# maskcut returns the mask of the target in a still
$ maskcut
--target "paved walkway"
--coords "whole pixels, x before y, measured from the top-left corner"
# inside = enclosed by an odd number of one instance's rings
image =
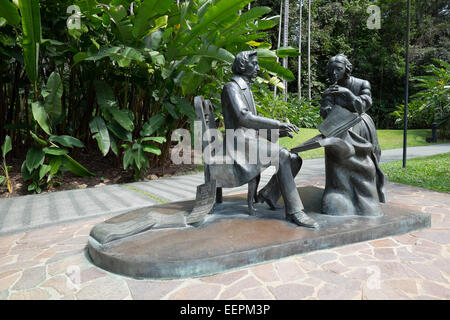
[[[3,234],[0,238],[0,299],[353,299],[450,299],[450,195],[410,186],[392,183],[388,183],[389,203],[431,214],[432,228],[391,237],[293,256],[279,260],[215,275],[181,280],[137,280],[109,273],[92,265],[86,257],[85,248],[90,230],[96,223],[103,221],[124,210],[163,201],[172,201],[193,196],[196,185],[203,182],[202,173],[122,186],[116,185],[0,200],[0,229]],[[324,186],[323,159],[306,161],[297,182],[299,186]],[[450,152],[450,144],[430,147],[409,148],[408,156],[412,157],[445,152]],[[383,151],[382,161],[401,160],[401,150]],[[185,190],[179,187],[187,182]],[[262,178],[268,180],[270,172]],[[239,188],[226,191],[239,192]],[[25,231],[30,228],[38,228],[31,231]]]
[[[432,220],[431,228],[396,236],[298,255],[217,275],[179,280],[137,280],[109,273],[94,266],[86,259],[85,248],[89,232],[93,225],[110,217],[92,218],[81,221],[0,237],[0,299],[216,299],[450,299],[450,195],[404,185],[389,183],[387,187],[390,197],[390,203],[429,213]],[[309,180],[308,185],[323,186],[324,178]]]
[[[0,199],[0,235],[4,235],[67,222],[81,220],[101,216],[118,214],[128,210],[140,208],[158,203],[171,202],[186,199],[194,199],[197,185],[204,183],[203,172],[191,175],[177,176],[144,182],[138,182],[121,185],[111,185],[94,188],[80,189],[42,194]],[[297,184],[306,182],[312,178],[324,176],[324,159],[317,159],[305,160],[299,175],[296,179]],[[412,158],[440,153],[450,152],[450,144],[441,144],[428,146],[408,148],[408,158]],[[402,159],[402,149],[382,151],[382,162],[400,160]],[[260,186],[265,185],[275,171],[273,167],[263,172],[261,179]],[[247,191],[247,185],[238,188],[224,189],[224,194],[241,193]]]

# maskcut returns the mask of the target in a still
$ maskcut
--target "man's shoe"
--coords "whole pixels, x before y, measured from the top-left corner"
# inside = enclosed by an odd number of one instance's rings
[[[313,219],[306,215],[304,212],[300,211],[293,214],[290,214],[286,215],[286,220],[290,221],[300,226],[308,228],[317,229],[319,228],[319,224]]]

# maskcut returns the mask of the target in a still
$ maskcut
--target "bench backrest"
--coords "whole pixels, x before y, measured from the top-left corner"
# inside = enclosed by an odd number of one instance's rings
[[[204,137],[207,139],[202,139],[202,153],[204,150],[211,140],[210,137],[205,137],[205,132],[209,129],[217,129],[215,121],[214,110],[212,103],[208,100],[203,98],[203,96],[196,96],[194,99],[194,105],[196,116],[196,121],[201,121],[202,128],[201,133],[203,138]],[[205,182],[210,181],[209,166],[205,164]]]

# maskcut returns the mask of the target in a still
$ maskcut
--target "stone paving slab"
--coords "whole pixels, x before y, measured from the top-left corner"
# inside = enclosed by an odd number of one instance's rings
[[[450,299],[450,195],[410,186],[388,183],[389,202],[430,214],[432,221],[431,228],[406,234],[298,255],[259,265],[204,277],[175,280],[137,280],[112,274],[93,266],[86,257],[85,249],[90,229],[97,223],[111,217],[111,215],[83,220],[0,237],[0,299],[197,299],[371,299]],[[324,187],[324,177],[310,180],[307,185]]]

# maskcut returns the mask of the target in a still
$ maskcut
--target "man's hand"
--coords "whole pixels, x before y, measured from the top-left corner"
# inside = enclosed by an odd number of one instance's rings
[[[281,123],[279,128],[280,132],[280,137],[284,137],[289,136],[287,137],[293,138],[293,135],[290,133],[293,132],[297,133],[299,132],[299,128],[295,125],[290,123]]]

